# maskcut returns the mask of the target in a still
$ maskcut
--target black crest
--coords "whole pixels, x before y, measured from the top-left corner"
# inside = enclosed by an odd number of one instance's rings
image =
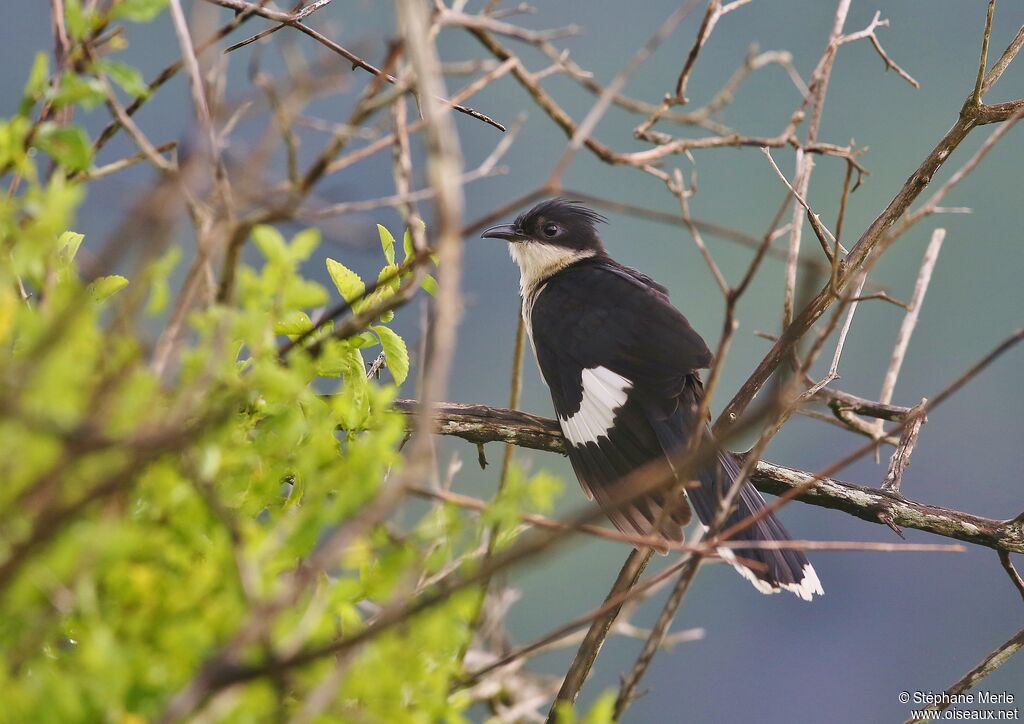
[[[515,220],[514,226],[526,239],[573,248],[603,250],[603,245],[596,229],[596,223],[608,223],[605,217],[578,202],[559,198],[554,198],[538,204]]]

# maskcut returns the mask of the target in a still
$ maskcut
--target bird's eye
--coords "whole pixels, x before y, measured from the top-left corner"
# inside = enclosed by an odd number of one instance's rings
[[[546,237],[551,238],[557,235],[559,231],[559,227],[554,224],[548,224],[543,227],[542,232]]]

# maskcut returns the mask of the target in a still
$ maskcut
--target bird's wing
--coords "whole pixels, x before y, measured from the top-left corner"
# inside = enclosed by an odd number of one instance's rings
[[[689,520],[689,507],[682,501],[660,530],[656,526],[668,501],[664,491],[636,498],[627,505],[617,506],[616,482],[648,462],[654,466],[653,474],[668,474],[668,455],[684,445],[693,431],[703,429],[696,419],[700,396],[696,371],[711,364],[711,355],[702,339],[672,305],[663,289],[638,273],[605,259],[575,265],[551,278],[537,296],[531,314],[533,340],[541,372],[550,389],[558,418],[567,441],[570,460],[585,491],[599,502],[620,531],[649,535],[657,532],[671,539],[681,539],[680,526]]]

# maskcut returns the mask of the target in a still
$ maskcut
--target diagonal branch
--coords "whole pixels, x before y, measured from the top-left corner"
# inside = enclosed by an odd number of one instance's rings
[[[1021,630],[994,651],[969,671],[957,682],[944,692],[946,696],[941,698],[940,702],[931,705],[920,711],[918,716],[908,720],[905,724],[913,724],[933,719],[928,713],[937,713],[949,707],[955,699],[956,695],[967,692],[983,679],[1004,664],[1015,654],[1024,648],[1024,630]]]

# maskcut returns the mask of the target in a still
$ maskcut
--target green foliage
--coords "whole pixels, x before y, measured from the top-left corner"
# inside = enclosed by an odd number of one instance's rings
[[[318,649],[365,629],[374,612],[432,590],[421,582],[471,569],[482,532],[498,526],[502,546],[510,541],[520,512],[548,509],[557,486],[547,475],[528,479],[518,472],[484,515],[402,499],[398,516],[383,522],[368,518],[394,476],[402,475],[405,421],[390,405],[412,369],[407,344],[391,326],[393,312],[375,316],[361,333],[338,339],[332,323],[315,324],[319,309],[348,301],[354,314],[366,314],[412,279],[410,233],[405,232],[401,262],[391,232],[379,226],[383,258],[373,291],[343,263],[317,255],[320,234],[309,228],[288,239],[272,226],[256,226],[250,236],[262,259],[237,266],[232,304],[194,306],[163,370],[154,331],[174,313],[188,250],[174,246],[121,273],[85,278],[77,260],[97,257],[101,247],[72,229],[87,188],[94,147],[81,126],[59,122],[42,107],[92,109],[105,101],[104,77],[130,96],[143,97],[148,90],[140,73],[105,53],[97,63],[82,55],[80,43],[120,20],[147,22],[164,9],[166,0],[118,0],[97,5],[65,0],[73,69],[55,74],[43,53],[35,57],[16,116],[0,120],[0,172],[13,190],[0,199],[0,544],[0,721],[143,721],[159,719],[172,698],[203,673],[204,665],[242,632],[259,631],[236,652],[240,664],[260,665],[289,652]],[[351,659],[318,656],[278,677],[255,676],[216,700],[215,718],[245,722],[288,719],[343,665],[345,675],[327,693],[327,721],[461,722],[470,699],[452,692],[470,636],[480,590],[468,588],[350,651]],[[382,352],[391,377],[367,378],[367,364]],[[325,263],[335,291],[302,274]]]
[[[506,545],[512,540],[515,526],[519,523],[521,514],[528,512],[549,513],[553,507],[554,501],[563,489],[562,481],[551,475],[543,472],[527,478],[519,466],[511,465],[504,486],[482,517],[482,524],[496,526],[498,532],[496,540],[499,547]]]
[[[405,342],[390,328],[380,325],[370,327],[378,336],[386,357],[387,364],[396,384],[401,385],[408,375],[410,362],[409,355]]]
[[[55,92],[51,94],[49,99],[55,108],[63,108],[68,106],[77,105],[89,111],[104,102],[105,94],[102,84],[97,78],[84,76],[69,71],[64,73]]]
[[[58,126],[52,123],[41,123],[37,130],[34,145],[49,155],[62,166],[71,171],[78,171],[85,170],[92,162],[92,150],[90,141],[84,129],[77,126]]]
[[[365,290],[365,285],[359,275],[352,271],[336,260],[329,258],[326,261],[327,269],[338,291],[347,302],[352,302],[362,296]]]
[[[562,701],[557,708],[557,724],[609,724],[615,721],[614,714],[614,708],[617,692],[613,688],[601,694],[583,718],[578,717],[572,706]]]
[[[377,227],[382,247],[387,264],[390,265],[395,265],[395,239],[387,228],[382,225],[378,224]],[[405,255],[408,256],[408,251]]]
[[[112,4],[109,14],[111,20],[123,19],[135,22],[143,23],[151,21],[166,8],[169,0],[115,0]]]
[[[149,90],[139,70],[123,62],[114,60],[100,60],[94,66],[95,72],[105,74],[128,94],[136,98],[148,95]]]
[[[82,281],[76,260],[88,240],[55,224],[72,222],[81,188],[57,175],[49,184],[32,181],[3,219],[20,223],[10,248],[12,264],[0,267],[0,462],[6,483],[0,490],[0,625],[2,721],[140,721],[154,718],[224,644],[255,618],[254,610],[279,595],[332,534],[361,519],[389,476],[400,474],[404,419],[389,409],[395,386],[366,378],[366,350],[382,349],[395,384],[403,384],[411,369],[406,343],[384,321],[349,339],[331,339],[329,324],[311,334],[313,310],[338,298],[299,271],[315,255],[320,234],[310,228],[288,240],[272,227],[256,227],[251,236],[264,261],[238,269],[237,305],[193,312],[178,371],[162,380],[153,372],[141,331],[123,321],[139,312],[158,313],[168,305],[169,276],[181,254],[176,248],[149,263],[133,282],[118,274]],[[477,545],[482,529],[498,523],[505,545],[520,511],[548,509],[556,485],[546,475],[528,479],[516,471],[502,496],[470,526],[466,514],[442,504],[413,516],[404,535],[378,525],[356,535],[276,619],[250,657],[259,662],[267,648],[314,647],[359,631],[375,607],[407,599],[416,580],[450,569]],[[462,721],[468,697],[450,694],[470,632],[479,591],[469,588],[359,648],[327,707],[336,717],[376,721]],[[234,690],[224,715],[239,721],[274,720],[279,707],[292,714],[338,664],[328,656],[293,671],[285,698],[259,678]],[[371,303],[359,278],[339,263],[327,262],[340,294],[363,310]],[[283,337],[308,336],[285,360],[278,354]],[[384,273],[395,266],[384,248]]]

